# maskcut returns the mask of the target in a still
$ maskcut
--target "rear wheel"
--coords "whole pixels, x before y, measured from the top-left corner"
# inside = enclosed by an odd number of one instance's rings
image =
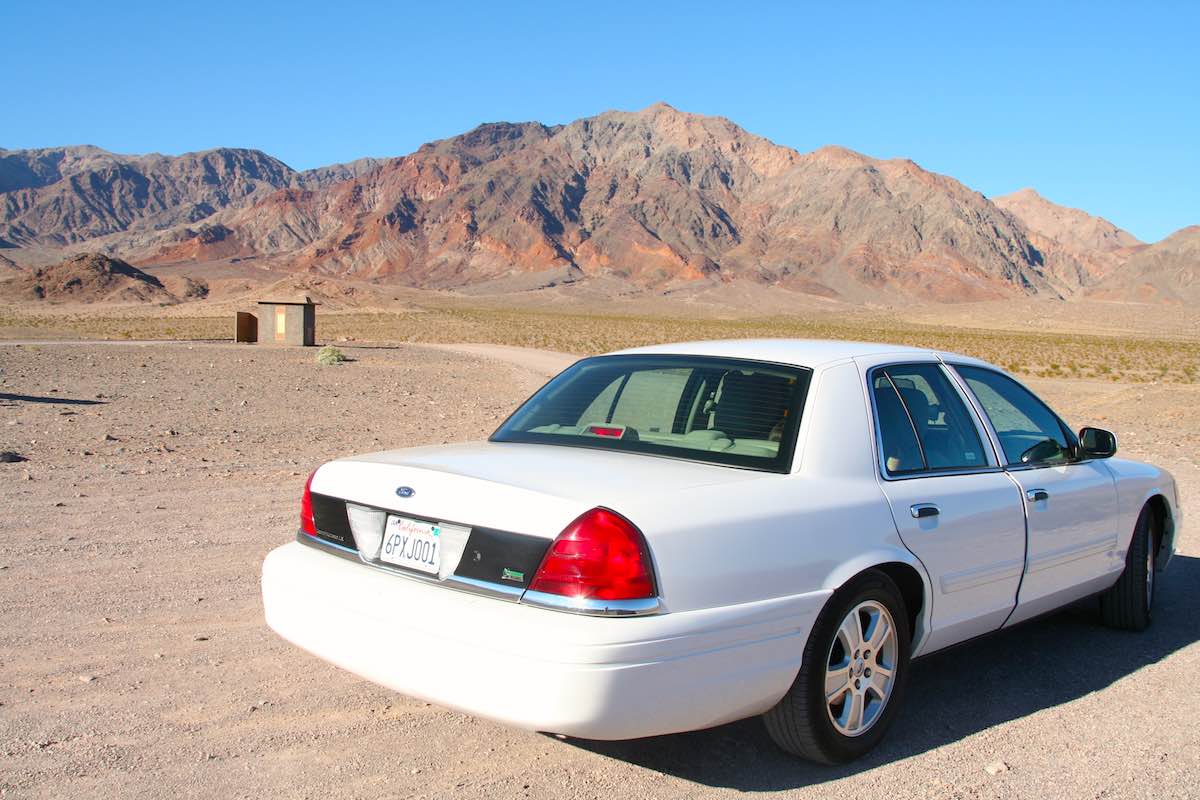
[[[785,751],[811,760],[829,764],[850,761],[868,752],[881,740],[898,709],[906,685],[910,651],[910,636],[904,602],[895,583],[885,574],[869,570],[835,594],[819,616],[805,647],[802,666],[788,694],[763,717],[770,737]]]
[[[1155,572],[1156,538],[1153,512],[1149,506],[1144,506],[1138,518],[1127,554],[1125,567],[1116,584],[1100,596],[1100,613],[1102,621],[1107,626],[1124,630],[1140,631],[1146,629],[1151,621],[1155,587]]]

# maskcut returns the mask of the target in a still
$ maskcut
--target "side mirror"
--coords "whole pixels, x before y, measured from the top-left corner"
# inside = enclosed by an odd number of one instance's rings
[[[1103,429],[1091,427],[1084,427],[1079,432],[1079,449],[1084,457],[1101,459],[1113,456],[1117,450],[1116,436],[1111,432]]]

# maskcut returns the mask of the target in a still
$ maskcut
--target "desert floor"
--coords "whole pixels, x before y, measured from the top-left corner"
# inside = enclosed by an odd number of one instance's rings
[[[345,346],[352,363],[319,368],[312,351],[209,344],[0,344],[0,448],[26,455],[25,463],[0,464],[0,790],[5,797],[472,797],[505,798],[716,797],[748,792],[805,797],[1099,797],[1194,798],[1200,796],[1200,613],[1200,546],[1185,528],[1179,553],[1161,583],[1154,627],[1143,635],[1103,630],[1085,605],[917,663],[906,708],[883,746],[860,763],[831,770],[794,761],[773,748],[757,719],[702,732],[623,743],[580,743],[509,729],[393,694],[318,661],[277,638],[263,623],[257,580],[263,555],[294,536],[300,491],[308,471],[323,460],[351,452],[484,437],[523,398],[570,357],[487,347]],[[1037,379],[1030,381],[1077,426],[1093,421],[1117,431],[1124,455],[1152,460],[1175,472],[1185,508],[1200,500],[1200,385]]]

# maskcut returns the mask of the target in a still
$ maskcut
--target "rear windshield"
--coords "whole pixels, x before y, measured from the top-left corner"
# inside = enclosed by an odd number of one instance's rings
[[[598,357],[579,362],[548,383],[514,413],[492,436],[491,441],[535,443],[628,451],[748,468],[786,472],[790,463],[810,373],[808,369],[759,362],[707,357],[631,355]]]

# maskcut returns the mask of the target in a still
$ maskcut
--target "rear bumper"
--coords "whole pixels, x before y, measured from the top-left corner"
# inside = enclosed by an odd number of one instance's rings
[[[267,623],[281,636],[319,657],[394,691],[518,727],[594,739],[627,739],[703,728],[757,714],[773,706],[792,684],[812,623],[830,592],[822,591],[724,608],[627,618],[590,617],[566,614],[467,594],[377,571],[292,542],[269,553],[263,565],[262,588]]]

